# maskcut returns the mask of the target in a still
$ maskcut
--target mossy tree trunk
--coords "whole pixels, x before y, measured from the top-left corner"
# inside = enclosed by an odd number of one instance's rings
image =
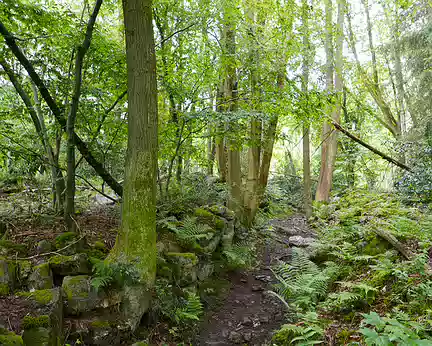
[[[126,288],[125,300],[123,304],[123,313],[134,330],[143,314],[148,308],[156,273],[156,186],[158,142],[157,121],[158,123],[157,106],[156,61],[152,22],[152,0],[123,0],[123,5],[125,28],[128,83],[128,145],[126,161],[122,213],[122,222],[115,246],[110,256],[110,260],[133,264],[140,274],[140,286],[132,288]]]

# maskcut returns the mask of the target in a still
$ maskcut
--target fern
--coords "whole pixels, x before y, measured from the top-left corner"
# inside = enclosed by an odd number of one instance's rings
[[[97,290],[113,286],[121,287],[126,284],[134,284],[139,282],[140,275],[134,265],[130,263],[114,262],[116,263],[108,263],[103,261],[99,261],[94,264],[93,270],[94,274],[91,281],[91,285]]]
[[[246,268],[251,266],[255,258],[254,253],[254,248],[250,246],[251,245],[244,241],[232,245],[229,249],[224,250],[223,253],[227,262],[227,266],[232,269],[242,268]]]
[[[177,239],[182,246],[188,248],[198,250],[202,248],[199,242],[206,242],[214,237],[214,230],[208,225],[197,222],[197,218],[195,217],[186,216],[180,223],[175,218],[171,217],[163,219],[158,222],[159,224],[164,226],[168,229],[175,234]]]
[[[281,297],[285,303],[289,302],[297,308],[304,310],[314,308],[319,301],[325,298],[330,283],[335,280],[338,274],[338,270],[335,264],[331,262],[326,263],[326,267],[323,271],[314,263],[308,259],[307,254],[302,250],[298,248],[293,248],[291,263],[284,263],[279,265],[273,272],[278,281],[275,287],[277,294]]]
[[[198,321],[200,316],[203,312],[203,306],[198,295],[194,293],[189,293],[186,301],[183,306],[175,310],[175,319],[177,323],[186,323],[192,321]]]

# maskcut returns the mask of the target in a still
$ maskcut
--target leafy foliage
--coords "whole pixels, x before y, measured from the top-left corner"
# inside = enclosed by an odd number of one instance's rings
[[[118,262],[113,262],[113,263],[102,261],[98,261],[94,264],[93,271],[94,273],[91,282],[91,284],[96,290],[105,289],[111,286],[120,287],[127,285],[136,284],[140,279],[139,272],[133,264]]]

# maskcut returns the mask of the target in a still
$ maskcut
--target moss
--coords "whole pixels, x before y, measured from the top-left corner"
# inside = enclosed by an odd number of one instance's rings
[[[200,221],[206,223],[210,226],[216,228],[217,230],[221,230],[225,228],[225,223],[224,219],[215,215],[209,211],[205,209],[200,208],[196,208],[194,212],[195,216],[197,216],[199,220]]]
[[[188,259],[192,261],[192,264],[196,264],[198,263],[198,259],[195,253],[181,253],[169,252],[164,255],[168,258],[181,258]]]
[[[53,293],[51,289],[47,289],[43,290],[36,290],[32,292],[21,292],[17,293],[18,296],[27,297],[31,298],[40,304],[45,305],[49,304],[53,299]]]
[[[111,323],[108,321],[99,320],[95,320],[90,323],[90,325],[94,328],[111,328]]]
[[[9,294],[10,293],[10,289],[8,284],[0,283],[0,296],[5,296]]]
[[[43,276],[49,276],[50,274],[50,270],[49,263],[44,263],[34,267],[35,272],[37,270],[38,270],[40,275]]]
[[[42,315],[40,316],[35,316],[37,317],[29,316],[25,316],[23,319],[22,324],[22,328],[25,330],[42,327],[43,328],[49,328],[51,325],[50,317],[47,315]]]
[[[101,241],[95,241],[93,245],[94,248],[102,251],[107,251],[107,249],[105,243]]]
[[[195,214],[195,216],[203,218],[212,220],[214,217],[214,215],[209,211],[205,209],[200,208],[196,208],[194,212]]]
[[[77,294],[77,288],[81,288],[80,287],[83,281],[88,281],[89,277],[90,276],[84,275],[80,275],[76,276],[73,276],[67,277],[67,281],[64,281],[63,286],[62,286],[65,293],[69,301],[70,300],[74,298],[72,297],[88,298],[89,296],[89,291],[84,291],[80,289],[79,290],[79,294]]]
[[[61,234],[56,237],[55,242],[57,248],[60,248],[66,245],[66,243],[67,243],[74,240],[78,237],[78,234],[74,232],[66,232]]]
[[[28,275],[31,271],[32,267],[32,263],[30,261],[26,260],[22,260],[18,262],[18,266],[19,278],[21,279],[24,277],[28,276]]]
[[[107,253],[95,248],[94,249],[90,249],[85,251],[89,258],[95,258],[100,260],[104,260],[106,258],[107,254]]]
[[[0,345],[5,346],[17,346],[24,345],[22,338],[14,333],[10,332],[12,333],[4,334],[0,335]]]
[[[60,265],[64,263],[69,261],[73,261],[73,256],[56,255],[56,256],[51,257],[49,260],[49,264],[58,265]]]
[[[133,346],[148,346],[148,343],[141,341],[139,342],[137,342],[132,345]]]
[[[22,253],[26,253],[27,249],[27,248],[25,245],[21,244],[17,244],[9,240],[0,240],[0,247],[7,248],[5,249],[10,250],[14,252]]]

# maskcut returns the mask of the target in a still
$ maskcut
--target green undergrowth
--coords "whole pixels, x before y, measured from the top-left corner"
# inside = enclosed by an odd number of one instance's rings
[[[287,324],[274,334],[273,345],[310,345],[314,344],[359,345],[432,345],[432,271],[429,254],[432,244],[432,218],[427,207],[419,208],[407,207],[398,200],[396,196],[388,194],[377,194],[355,191],[328,204],[316,206],[314,222],[320,241],[310,252],[294,248],[291,262],[278,265],[274,270],[278,280],[272,293],[287,305]],[[408,260],[386,240],[377,234],[377,230],[395,237],[410,255]]]

